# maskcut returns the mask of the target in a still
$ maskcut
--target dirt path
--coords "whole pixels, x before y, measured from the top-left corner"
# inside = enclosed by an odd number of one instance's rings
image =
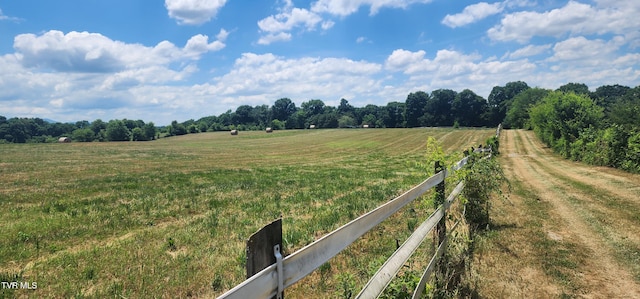
[[[640,298],[640,176],[608,168],[592,167],[562,159],[543,146],[531,131],[505,130],[501,138],[501,161],[506,175],[511,181],[513,192],[508,200],[496,202],[493,209],[494,233],[487,238],[475,260],[481,278],[480,293],[485,297],[517,297]]]

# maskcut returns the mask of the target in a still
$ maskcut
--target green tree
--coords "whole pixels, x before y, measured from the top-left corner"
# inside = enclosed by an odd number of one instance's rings
[[[342,115],[347,115],[353,117],[355,112],[355,108],[351,105],[349,103],[347,99],[342,98],[339,105],[337,109],[339,114]]]
[[[112,120],[107,123],[106,130],[106,137],[108,141],[129,141],[131,133],[123,121],[119,120]]]
[[[525,82],[521,81],[507,83],[504,87],[498,86],[494,86],[488,98],[489,111],[488,124],[491,126],[496,126],[500,123],[503,122],[510,107],[515,97],[522,92],[530,88]]]
[[[136,127],[131,131],[133,141],[147,141],[148,139],[144,132],[142,128]]]
[[[385,107],[386,112],[383,116],[383,122],[385,127],[390,128],[397,128],[404,127],[404,118],[405,104],[400,102],[389,102]]]
[[[567,83],[567,84],[560,86],[556,91],[564,92],[567,93],[572,92],[577,94],[588,95],[590,94],[589,89],[587,85],[583,83]]]
[[[84,142],[90,142],[94,140],[95,139],[95,135],[93,131],[87,126],[84,127],[86,128],[77,129],[72,132],[72,136],[71,137],[73,141]]]
[[[486,100],[469,89],[466,89],[459,93],[458,93],[452,105],[452,109],[454,116],[454,120],[458,122],[460,126],[469,126],[473,127],[478,126],[483,126],[485,123],[482,117],[489,107]]]
[[[426,120],[428,125],[433,126],[453,126],[452,108],[451,108],[457,94],[455,91],[448,89],[433,90],[427,102],[425,109]]]
[[[424,125],[420,122],[420,118],[424,116],[425,108],[429,95],[425,92],[419,91],[414,93],[410,93],[407,97],[405,104],[405,111],[406,127],[417,127]]]
[[[567,93],[555,91],[550,93],[540,102],[531,108],[530,113],[531,125],[538,136],[560,154],[566,157],[570,157],[571,143],[577,140],[581,132],[586,129],[592,127],[597,129],[604,115],[602,108],[598,106],[586,95],[571,92]]]
[[[504,123],[504,128],[530,128],[529,121],[529,109],[544,98],[550,91],[545,89],[537,88],[532,88],[524,91],[515,96],[507,112]]]
[[[237,108],[235,112],[236,120],[235,124],[252,124],[254,123],[253,112],[254,107],[247,105],[242,105]]]
[[[154,123],[152,122],[148,122],[150,123],[145,124],[142,129],[143,129],[145,137],[148,139],[146,140],[153,140],[156,138],[157,130]]]
[[[175,120],[171,122],[171,126],[167,129],[169,129],[169,135],[172,136],[176,136],[183,135],[187,134],[187,130],[184,124],[180,124]]]
[[[352,116],[348,115],[343,115],[339,117],[338,122],[338,126],[341,128],[351,128],[356,126],[357,125],[356,121]]]
[[[307,116],[308,117],[312,117],[312,116],[321,114],[324,112],[325,104],[322,100],[317,99],[313,99],[306,102],[303,102],[301,106],[303,111]]]
[[[103,121],[101,119],[97,119],[91,123],[90,127],[91,129],[96,135],[100,133],[101,130],[106,130],[106,128],[107,124]]]
[[[612,123],[621,125],[630,131],[634,128],[640,128],[640,86],[628,90],[618,101],[611,105],[607,115]]]
[[[297,109],[294,102],[288,98],[281,98],[276,100],[271,109],[273,115],[273,119],[277,119],[281,121],[286,121],[292,114],[296,112]]]
[[[631,88],[626,86],[616,84],[614,85],[606,85],[598,87],[592,95],[597,104],[602,107],[606,110],[613,104],[617,102],[626,95]]]

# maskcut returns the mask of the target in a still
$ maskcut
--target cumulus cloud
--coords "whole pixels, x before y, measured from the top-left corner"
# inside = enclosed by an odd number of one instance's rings
[[[504,3],[498,2],[491,4],[485,2],[481,2],[465,7],[463,11],[460,13],[452,15],[446,15],[442,22],[446,26],[453,28],[459,27],[473,23],[483,19],[489,16],[502,12],[504,8]]]
[[[415,52],[408,51],[403,49],[398,49],[393,51],[391,55],[387,58],[385,64],[385,68],[392,71],[402,71],[410,69],[411,67],[424,61],[424,57],[426,52],[422,50]]]
[[[385,68],[391,71],[400,72],[407,76],[405,85],[408,91],[419,89],[427,91],[442,88],[447,88],[459,91],[468,88],[481,95],[486,97],[493,86],[499,84],[503,84],[510,81],[514,78],[524,78],[535,71],[537,65],[527,60],[509,60],[499,61],[492,57],[483,59],[481,55],[475,53],[467,54],[458,51],[442,49],[436,52],[434,58],[428,58],[423,50],[413,52],[401,49],[392,52],[386,61]]]
[[[428,3],[433,1],[431,0],[319,0],[312,5],[311,10],[318,13],[328,13],[330,14],[344,17],[356,12],[363,6],[369,6],[370,15],[374,15],[378,13],[380,9],[387,7],[392,8],[406,8],[412,4],[421,3]]]
[[[210,21],[225,4],[227,0],[165,0],[165,6],[170,17],[177,20],[178,24],[191,25],[199,25]]]
[[[265,33],[258,42],[260,44],[269,44],[276,41],[288,41],[291,37],[290,31],[297,27],[301,27],[305,30],[312,31],[321,23],[323,30],[329,29],[333,24],[332,23],[322,22],[322,18],[317,14],[305,9],[292,7],[290,2],[282,9],[283,12],[268,17],[259,21],[258,24],[260,31]]]
[[[609,42],[607,42],[601,39],[589,40],[581,36],[579,37],[571,38],[557,43],[553,48],[554,54],[548,60],[553,62],[557,61],[577,63],[602,64],[607,64],[613,56],[612,56],[619,48],[614,39]]]
[[[347,16],[358,11],[361,6],[370,6],[370,15],[375,15],[380,9],[385,7],[394,8],[405,8],[414,3],[428,3],[433,0],[328,0],[320,0],[313,3],[309,9],[294,7],[292,0],[286,0],[280,9],[278,14],[269,16],[259,21],[258,26],[262,35],[257,43],[265,45],[279,41],[289,41],[292,36],[290,32],[296,28],[303,28],[301,30],[312,31],[319,27],[323,30],[327,30],[333,27],[336,23],[332,20],[323,18],[323,14],[328,14],[342,17]]]
[[[322,21],[320,16],[305,9],[293,8],[290,11],[277,14],[278,15],[273,15],[259,21],[258,24],[260,30],[267,32],[277,32],[288,31],[298,26],[302,26],[311,31],[316,25]]]
[[[617,1],[606,7],[596,7],[586,4],[573,1],[569,1],[565,6],[544,12],[523,11],[505,15],[499,24],[488,30],[488,35],[492,40],[501,41],[515,41],[523,43],[528,41],[535,36],[560,38],[569,35],[588,35],[595,34],[602,35],[611,33],[637,37],[637,28],[640,28],[640,18],[636,17],[640,14],[640,5],[627,3],[627,1]]]
[[[249,104],[253,105],[271,103],[277,98],[285,96],[297,99],[307,100],[311,98],[337,99],[342,95],[347,94],[353,97],[358,94],[371,92],[378,83],[373,77],[381,71],[381,66],[375,63],[339,58],[319,58],[307,57],[296,59],[289,59],[269,53],[265,54],[244,53],[241,57],[236,60],[232,71],[225,75],[214,79],[214,84],[207,86],[208,93],[217,95],[235,106],[242,104]]]
[[[547,44],[545,45],[529,45],[519,49],[511,53],[507,53],[507,56],[512,59],[518,58],[527,57],[538,55],[543,53],[551,48],[551,44]]]
[[[209,43],[207,35],[197,35],[190,38],[182,49],[167,41],[162,41],[152,48],[138,44],[129,44],[112,40],[105,36],[97,33],[79,32],[72,31],[66,34],[60,31],[52,30],[39,36],[32,34],[22,34],[15,37],[14,42],[14,47],[24,66],[62,72],[108,73],[130,69],[160,65],[165,65],[172,62],[186,59],[197,60],[203,53],[220,50],[225,46],[222,39]],[[218,36],[226,38],[227,33],[223,28]]]

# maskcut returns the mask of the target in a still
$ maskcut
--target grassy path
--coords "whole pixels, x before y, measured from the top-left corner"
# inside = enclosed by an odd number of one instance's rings
[[[502,136],[502,149],[501,162],[512,186],[512,193],[509,199],[495,202],[493,214],[494,228],[483,240],[476,258],[477,268],[482,279],[479,292],[485,297],[516,298],[535,297],[640,298],[640,176],[626,173],[614,169],[590,166],[565,160],[555,155],[542,145],[531,131],[506,130]]]

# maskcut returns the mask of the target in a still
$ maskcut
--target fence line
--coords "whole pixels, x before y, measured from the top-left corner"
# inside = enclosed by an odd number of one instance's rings
[[[445,169],[435,174],[408,191],[373,210],[353,220],[288,256],[283,259],[281,263],[272,264],[223,294],[219,298],[271,298],[278,295],[286,288],[292,285],[308,275],[335,256],[363,235],[405,206],[437,185],[444,182],[447,177],[467,164],[469,157],[465,157],[453,165],[450,170]],[[461,181],[444,202],[409,238],[392,256],[374,276],[357,297],[372,298],[381,293],[402,266],[429,233],[444,216],[446,211],[465,186]],[[442,255],[444,240],[440,240],[441,244],[436,255],[432,258],[432,262]],[[434,266],[430,263],[423,275],[423,279],[427,279]],[[278,264],[282,265],[280,269],[276,268]],[[282,273],[283,277],[279,277],[277,273]],[[426,282],[421,280],[423,287]],[[500,126],[497,132],[499,136]]]

